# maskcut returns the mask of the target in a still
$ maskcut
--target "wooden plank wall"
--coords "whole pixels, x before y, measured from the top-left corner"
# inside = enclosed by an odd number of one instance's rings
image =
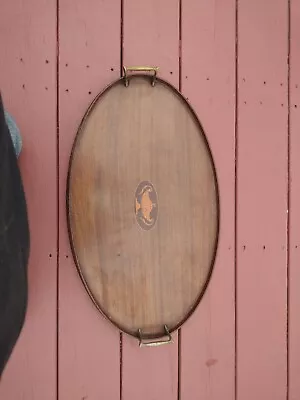
[[[56,398],[56,328],[57,254],[57,198],[56,167],[56,7],[55,0],[17,0],[13,2],[2,2],[0,14],[0,88],[6,108],[15,117],[23,136],[23,150],[20,161],[28,206],[31,240],[31,251],[29,265],[29,303],[25,326],[0,385],[0,400],[52,400]]]
[[[300,152],[300,62],[299,42],[300,44],[300,0],[293,0],[290,5],[290,66],[289,89],[289,99],[290,109],[289,118],[290,130],[289,135],[290,143],[290,156],[289,160],[290,166],[290,195],[289,234],[290,238],[289,245],[289,287],[288,340],[289,350],[288,354],[289,380],[288,384],[289,388],[289,400],[298,400],[300,396],[300,334],[300,293],[299,289],[300,277],[300,206],[300,160],[299,156]]]
[[[209,0],[150,0],[146,2],[135,0],[26,0],[17,0],[0,7],[0,87],[7,109],[15,116],[23,134],[24,147],[20,163],[28,200],[32,245],[29,269],[30,289],[29,308],[25,326],[0,385],[0,398],[7,400],[96,400],[100,399],[119,400],[155,399],[178,400],[300,400],[300,319],[299,226],[300,176],[299,172],[300,76],[299,40],[300,0],[226,0],[213,2]],[[94,96],[113,80],[118,79],[122,65],[154,64],[160,66],[159,75],[181,90],[197,113],[204,127],[216,164],[221,196],[221,224],[219,248],[214,272],[206,294],[193,316],[175,336],[173,345],[151,349],[139,349],[135,340],[121,334],[95,310],[80,281],[71,256],[66,223],[65,198],[68,163],[73,141],[82,116]]]
[[[286,399],[287,374],[287,229],[288,189],[288,15],[288,3],[284,0],[277,0],[270,3],[257,0],[250,1],[240,0],[238,14],[238,123],[237,206],[237,374],[237,387],[238,399],[247,400],[259,398],[263,399],[282,400]]]

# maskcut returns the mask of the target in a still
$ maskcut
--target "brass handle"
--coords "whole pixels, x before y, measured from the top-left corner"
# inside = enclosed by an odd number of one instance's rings
[[[142,338],[142,334],[141,329],[138,329],[139,341],[139,347],[154,347],[166,344],[168,344],[172,343],[172,337],[167,326],[165,325],[164,324],[165,336],[167,336],[167,339],[163,340],[163,339],[154,341],[145,339]]]
[[[153,77],[151,83],[154,87],[157,74],[159,67],[141,66],[137,66],[127,67],[123,66],[123,76],[125,85],[127,88],[129,84],[128,73],[129,72],[154,72]]]

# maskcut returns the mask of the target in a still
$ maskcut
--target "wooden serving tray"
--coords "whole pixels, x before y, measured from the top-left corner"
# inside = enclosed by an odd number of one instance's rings
[[[213,267],[217,246],[219,218],[218,186],[212,156],[202,128],[194,112],[179,92],[168,83],[156,76],[156,69],[146,68],[146,73],[129,75],[125,68],[124,77],[113,83],[96,97],[84,116],[75,140],[70,161],[67,194],[67,211],[70,239],[76,264],[84,285],[97,308],[119,329],[140,339],[140,344],[158,344],[171,341],[171,333],[180,327],[194,311],[206,289]]]

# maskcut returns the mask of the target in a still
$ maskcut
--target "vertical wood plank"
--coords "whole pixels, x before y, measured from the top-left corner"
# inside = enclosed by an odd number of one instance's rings
[[[287,162],[288,114],[287,99],[288,13],[287,0],[278,0],[270,2],[239,0],[238,40],[239,91],[238,116],[238,194],[237,226],[238,232],[237,277],[237,391],[239,400],[268,400],[286,400],[287,370],[286,339],[287,313],[287,299],[286,295],[287,279]]]
[[[134,65],[156,65],[160,67],[159,76],[171,82],[175,87],[179,87],[179,10],[178,1],[166,0],[162,3],[158,0],[153,0],[146,2],[141,2],[137,0],[124,0],[124,57],[123,61],[125,66]],[[162,398],[166,400],[177,399],[177,377],[178,373],[177,364],[177,335],[174,335],[174,344],[156,348],[139,348],[137,341],[123,335],[123,349],[122,400],[135,400],[143,398],[149,400]]]
[[[120,66],[120,1],[96,0],[85,2],[78,0],[60,0],[59,13],[59,43],[60,51],[59,74],[59,163],[60,208],[59,305],[59,400],[84,399],[95,400],[100,398],[114,400],[119,399],[120,375],[120,367],[119,332],[96,311],[83,286],[78,275],[71,255],[66,223],[66,213],[65,204],[67,171],[71,149],[79,124],[90,102],[108,84],[119,76]]]
[[[300,219],[300,161],[299,157],[300,151],[300,137],[299,133],[300,119],[300,55],[299,51],[300,35],[300,28],[299,24],[300,16],[300,0],[294,0],[290,2],[291,6],[290,14],[291,18],[290,43],[290,145],[290,259],[289,292],[289,386],[289,400],[298,400],[300,397],[300,356],[300,293],[299,289],[300,283],[300,227],[299,223]]]
[[[29,302],[25,325],[3,377],[0,387],[0,398],[10,400],[52,400],[56,399],[56,251],[57,247],[56,188],[56,3],[52,0],[31,0],[25,1],[18,0],[13,2],[6,2],[1,5],[0,22],[0,47],[2,56],[0,60],[0,88],[2,92],[5,106],[15,118],[23,136],[23,148],[20,159],[21,171],[26,194],[29,216],[31,243],[31,250],[28,268],[29,292]]]
[[[182,329],[181,360],[181,400],[201,399],[213,400],[234,400],[235,338],[234,265],[235,159],[235,0],[227,0],[220,2],[183,0],[182,5],[182,91],[194,108],[203,126],[213,154],[219,183],[221,216],[219,245],[215,267],[208,289],[194,314]]]

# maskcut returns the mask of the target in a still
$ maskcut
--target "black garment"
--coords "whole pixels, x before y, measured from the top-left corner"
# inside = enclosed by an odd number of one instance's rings
[[[0,94],[0,377],[19,337],[21,331],[23,326],[27,307],[27,267],[30,242],[26,203],[22,181],[11,137],[5,121],[2,99]]]

